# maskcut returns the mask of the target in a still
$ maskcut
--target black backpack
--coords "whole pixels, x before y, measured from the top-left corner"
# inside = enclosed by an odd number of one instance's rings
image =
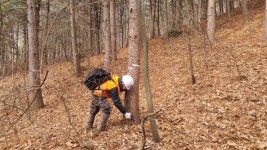
[[[104,70],[99,68],[95,68],[93,71],[89,72],[87,76],[85,77],[83,82],[90,90],[94,90],[100,85],[104,82],[111,79],[111,74],[108,72]]]

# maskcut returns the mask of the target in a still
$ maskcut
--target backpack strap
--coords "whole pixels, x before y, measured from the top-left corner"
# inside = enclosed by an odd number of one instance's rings
[[[93,94],[98,96],[102,96],[103,94],[103,92],[108,99],[110,97],[107,93],[106,91],[111,89],[117,86],[118,88],[118,93],[120,93],[119,81],[118,81],[120,77],[117,75],[113,76],[109,79],[111,80],[106,81],[99,86],[98,86],[96,90],[93,90]],[[114,86],[115,83],[116,86]],[[113,83],[113,86],[112,84]],[[104,87],[101,87],[102,86]]]

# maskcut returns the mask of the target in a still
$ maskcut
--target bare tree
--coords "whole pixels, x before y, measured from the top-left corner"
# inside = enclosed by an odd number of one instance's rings
[[[110,22],[111,30],[110,28],[111,34],[111,45],[112,59],[113,61],[117,60],[117,54],[116,39],[116,19],[115,15],[116,17],[115,9],[116,5],[115,7],[115,0],[110,0]]]
[[[213,0],[209,0],[208,3],[208,15],[207,13],[208,18],[206,19],[208,19],[207,26],[207,32],[209,40],[211,44],[214,44],[215,40],[215,1]]]
[[[151,16],[150,23],[150,38],[154,38],[155,36],[155,27],[156,13],[156,0],[150,0],[150,18]]]
[[[149,73],[148,47],[148,41],[147,34],[145,26],[146,23],[145,20],[143,13],[144,14],[141,9],[140,4],[138,6],[138,11],[141,15],[139,16],[142,18],[140,22],[141,22],[140,25],[142,43],[144,58],[144,82],[146,94],[147,101],[148,113],[154,113],[154,109],[153,104],[151,90],[150,86]],[[150,122],[152,132],[153,140],[157,142],[161,141],[160,140],[159,134],[157,129],[157,125],[155,119],[153,115],[151,115]],[[138,2],[140,2],[139,0]]]
[[[129,111],[133,113],[135,117],[135,123],[140,123],[139,104],[139,82],[140,66],[139,68],[140,62],[140,57],[141,43],[139,19],[140,19],[140,15],[137,9],[137,1],[135,0],[129,0],[129,39],[128,54],[129,74],[133,77],[135,84],[131,90],[126,93],[125,103],[127,111]]]
[[[74,0],[70,0],[70,14],[71,26],[71,30],[72,44],[73,58],[74,64],[74,68],[76,76],[80,76],[79,75],[81,71],[80,66],[80,58],[79,53],[77,49],[77,35],[76,30],[75,15],[75,11]]]
[[[103,24],[104,40],[103,38],[104,44],[105,55],[104,62],[104,69],[108,71],[109,71],[110,67],[111,57],[111,42],[110,25],[110,11],[109,0],[102,0],[103,10],[103,17],[104,21]]]
[[[163,33],[164,43],[168,43],[169,42],[168,29],[168,6],[167,8],[168,4],[167,0],[163,0],[163,22],[164,26],[163,29]]]
[[[49,22],[50,16],[49,18],[50,14],[50,0],[46,0],[46,13],[45,28],[45,35],[47,35],[49,31]],[[43,55],[42,53],[43,57],[43,60],[40,61],[43,61],[45,66],[46,65],[48,64],[47,56],[48,52],[47,53],[48,48],[48,45],[44,45],[46,46],[42,49],[44,49],[43,51]]]
[[[265,14],[264,27],[264,31],[263,36],[264,40],[267,40],[267,0],[266,0],[265,5]]]
[[[242,0],[242,10],[244,15],[247,15],[248,14],[248,10],[247,6],[248,0]]]
[[[38,37],[38,19],[39,15],[37,11],[37,5],[35,0],[27,0],[27,9],[28,29],[28,35],[29,55],[29,79],[28,84],[30,89],[29,90],[29,100],[34,101],[31,106],[31,109],[39,109],[43,107],[45,107],[44,106],[40,84],[40,70],[39,53],[38,44],[39,46]]]

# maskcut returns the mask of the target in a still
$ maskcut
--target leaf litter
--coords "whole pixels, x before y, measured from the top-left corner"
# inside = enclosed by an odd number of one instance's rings
[[[205,50],[198,34],[191,37],[194,69],[196,84],[192,85],[189,69],[188,52],[188,42],[185,34],[177,38],[171,38],[168,44],[162,45],[162,38],[156,38],[149,41],[149,68],[154,108],[163,110],[155,116],[161,140],[158,144],[153,142],[149,122],[145,124],[147,135],[147,148],[152,149],[204,149],[208,150],[217,149],[267,149],[267,66],[267,43],[261,40],[264,15],[264,8],[252,10],[251,17],[255,16],[255,20],[249,20],[249,24],[254,27],[250,30],[244,23],[242,15],[233,16],[231,23],[226,17],[220,19],[221,26],[218,26],[216,44],[212,47],[207,44]],[[11,130],[5,132],[22,113],[26,106],[25,97],[24,78],[25,74],[17,74],[17,78],[5,77],[1,82],[0,94],[1,100],[0,108],[1,112],[0,149],[106,149],[140,149],[142,142],[142,134],[140,125],[124,122],[118,110],[114,107],[108,123],[108,130],[97,134],[95,129],[86,134],[85,127],[91,97],[90,93],[82,83],[83,77],[75,77],[72,68],[72,64],[66,62],[48,66],[49,75],[42,89],[44,98],[45,108],[25,114],[17,124],[13,126]],[[127,48],[120,50],[118,60],[112,64],[111,71],[121,75],[127,73]],[[140,114],[143,118],[147,114],[146,99],[142,74],[143,68],[141,63],[140,86]],[[104,64],[98,61],[103,59],[103,55],[90,57],[90,63],[83,61],[84,75],[91,69]],[[3,102],[17,107],[3,106]],[[100,115],[95,118],[97,124]]]

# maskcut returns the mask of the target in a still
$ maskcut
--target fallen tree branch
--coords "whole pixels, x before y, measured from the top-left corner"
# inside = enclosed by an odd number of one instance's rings
[[[60,97],[62,98],[60,98],[63,103],[65,109],[67,114],[69,124],[70,124],[73,129],[76,133],[76,134],[78,137],[80,141],[80,144],[81,142],[83,146],[84,144],[84,143],[79,133],[73,124],[71,118],[71,114],[68,107],[67,106],[67,105],[63,96]]]
[[[26,109],[19,117],[6,131],[3,131],[5,132],[1,134],[3,134],[7,133],[10,129],[14,127],[14,126],[24,115],[24,113],[25,115],[27,111],[28,111],[35,100],[37,96],[37,95],[39,92],[46,79],[48,74],[48,69],[43,80],[41,84],[39,89],[37,91],[33,99],[29,105]]]
[[[149,116],[152,116],[156,114],[161,111],[160,109],[156,111],[156,112],[148,114],[144,117],[141,123],[142,130],[143,136],[142,146],[142,150],[146,149],[145,148],[146,140],[146,135],[144,126],[144,122],[146,121]]]

